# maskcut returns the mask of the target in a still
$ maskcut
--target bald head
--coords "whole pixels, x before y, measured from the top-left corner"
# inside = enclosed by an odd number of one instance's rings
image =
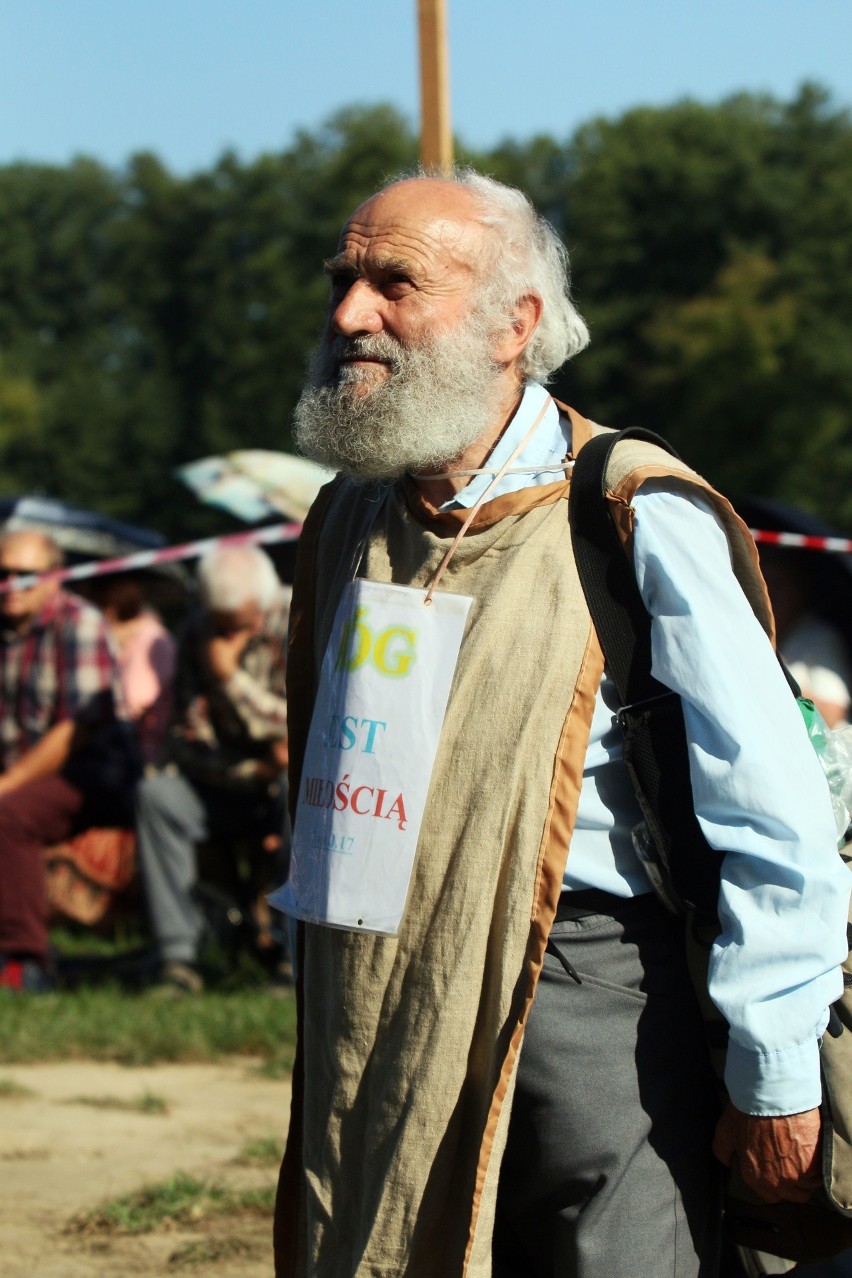
[[[354,259],[371,249],[391,267],[398,255],[400,266],[415,265],[429,273],[436,289],[452,280],[467,287],[467,313],[474,308],[493,331],[505,337],[497,356],[520,379],[547,382],[556,370],[589,343],[588,329],[571,301],[568,255],[554,228],[538,214],[524,193],[468,168],[456,168],[450,177],[418,176],[398,179],[359,205],[343,229],[338,256],[326,265],[333,280],[350,278]],[[429,321],[433,333],[451,325],[454,317],[444,313]],[[349,309],[342,321],[364,318],[362,312]],[[379,331],[376,316],[369,316],[374,331]]]
[[[396,179],[364,200],[355,211],[353,218],[363,209],[375,202],[390,200],[405,208],[407,212],[424,219],[443,218],[466,220],[478,220],[478,202],[474,194],[459,182],[438,176],[410,176]]]
[[[414,175],[395,179],[363,201],[359,208],[363,208],[375,201],[389,198],[408,201],[408,206],[413,213],[419,213],[424,217],[443,216],[478,219],[479,203],[474,193],[463,184],[453,179],[434,175]]]
[[[476,228],[477,272],[481,285],[478,303],[496,324],[510,320],[521,298],[535,296],[541,304],[541,314],[518,363],[524,378],[546,382],[564,362],[580,352],[589,343],[588,329],[571,301],[568,254],[554,228],[537,213],[526,194],[467,167],[457,167],[447,179],[423,176],[401,179],[379,195],[404,188],[415,208],[422,195],[436,215],[441,207]]]
[[[526,380],[546,377],[588,340],[585,328],[568,300],[564,252],[553,230],[538,217],[525,195],[468,170],[450,179],[426,176],[398,180],[360,204],[344,226],[336,255],[325,264],[332,288],[326,331],[311,366],[310,380],[296,409],[296,436],[303,453],[360,479],[389,479],[405,473],[443,473],[465,456],[473,466],[489,452],[518,403]],[[577,331],[569,334],[571,316]]]
[[[476,196],[463,187],[442,178],[402,179],[370,197],[357,208],[345,224],[341,237],[341,249],[350,243],[355,247],[398,255],[423,269],[427,267],[455,266],[467,271],[469,280],[478,276],[483,256],[483,243],[489,232],[480,219]]]
[[[20,530],[0,533],[0,577],[4,580],[27,574],[51,572],[61,566],[62,558],[60,549],[53,539],[41,532]],[[23,589],[9,589],[0,596],[0,612],[9,628],[25,631],[59,587],[55,580],[46,580]]]
[[[325,264],[332,284],[330,326],[335,336],[345,338],[386,333],[408,347],[458,326],[477,307],[485,231],[477,219],[475,199],[464,189],[439,179],[404,180],[369,198],[356,209],[343,228],[336,256]],[[387,365],[375,360],[372,368],[362,367],[375,383],[386,378]]]
[[[45,533],[33,530],[4,531],[0,536],[0,561],[5,565],[7,555],[10,563],[14,560],[16,566],[26,565],[28,571],[43,572],[58,568],[62,562],[62,553],[56,542]]]

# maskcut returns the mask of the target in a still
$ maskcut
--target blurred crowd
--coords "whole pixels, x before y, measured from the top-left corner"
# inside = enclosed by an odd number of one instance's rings
[[[144,978],[190,995],[205,988],[205,950],[211,945],[227,957],[248,950],[267,980],[285,984],[292,976],[287,929],[266,903],[266,893],[286,879],[289,857],[285,672],[289,595],[268,555],[258,547],[221,545],[199,560],[191,601],[168,627],[149,601],[152,579],[136,572],[96,577],[82,585],[86,598],[47,575],[63,562],[57,543],[41,531],[17,531],[0,534],[0,812],[0,987],[36,992],[55,988],[57,972],[48,929],[54,924],[108,931],[119,918],[141,931],[149,952]],[[806,696],[810,695],[832,729],[849,722],[852,679],[848,633],[809,552],[761,546],[761,563],[775,610],[780,651]],[[842,596],[851,595],[844,575]]]
[[[285,984],[291,976],[286,933],[265,902],[266,893],[286,878],[289,855],[286,778],[287,750],[285,678],[289,588],[283,585],[268,554],[256,546],[219,545],[199,561],[191,604],[168,627],[149,601],[151,578],[131,573],[92,578],[81,597],[49,575],[63,560],[56,542],[39,530],[0,534],[0,814],[0,987],[37,992],[55,988],[58,969],[48,930],[58,921],[73,929],[114,927],[120,917],[142,932],[149,956],[147,978],[176,992],[199,993],[205,986],[205,953],[210,945],[232,955],[247,949],[264,979]]]

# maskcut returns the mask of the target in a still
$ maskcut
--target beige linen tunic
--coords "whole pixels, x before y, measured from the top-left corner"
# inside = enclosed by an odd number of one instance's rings
[[[569,480],[510,494],[485,505],[450,562],[440,589],[474,597],[431,782],[407,907],[398,937],[391,938],[305,925],[300,959],[299,1036],[290,1131],[276,1207],[276,1274],[320,1278],[488,1278],[499,1160],[504,1147],[517,1057],[556,907],[576,813],[591,719],[604,664],[570,551]],[[316,679],[341,591],[366,536],[360,574],[372,580],[423,587],[429,582],[465,512],[436,513],[411,486],[396,485],[377,509],[374,492],[337,480],[322,493],[303,533],[294,599],[288,688],[291,708],[292,794],[296,794]],[[709,493],[728,528],[736,569],[761,620],[771,625],[752,540],[727,503],[687,468],[650,444],[628,441],[618,447],[608,474],[608,497],[625,543],[631,538],[631,498],[645,478],[662,475]],[[575,452],[599,428],[571,411]]]

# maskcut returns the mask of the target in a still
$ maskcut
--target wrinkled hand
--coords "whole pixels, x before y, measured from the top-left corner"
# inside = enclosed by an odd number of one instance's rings
[[[227,635],[215,635],[206,641],[206,658],[213,675],[222,682],[227,682],[237,670],[243,652],[253,633],[251,629],[241,629]]]
[[[717,1125],[713,1143],[713,1153],[727,1167],[737,1155],[741,1176],[746,1185],[767,1202],[791,1201],[804,1203],[821,1184],[820,1155],[821,1117],[818,1108],[787,1116],[756,1116],[745,1114],[729,1103]]]

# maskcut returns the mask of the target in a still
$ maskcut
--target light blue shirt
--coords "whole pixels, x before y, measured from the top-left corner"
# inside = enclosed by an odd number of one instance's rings
[[[634,560],[639,588],[652,619],[652,671],[658,680],[682,695],[696,814],[708,842],[722,854],[720,901],[721,933],[710,957],[709,990],[731,1027],[725,1079],[733,1102],[744,1112],[766,1114],[798,1113],[821,1103],[818,1052],[829,1004],[843,992],[840,964],[845,957],[850,877],[835,851],[835,829],[826,782],[771,646],[733,574],[726,535],[710,503],[700,495],[666,490],[665,481],[647,481],[634,499]],[[648,891],[650,885],[632,846],[631,830],[641,818],[621,756],[620,731],[614,717],[619,697],[606,673],[597,697],[564,889],[596,887],[624,897]],[[543,468],[531,474],[506,474],[492,496],[558,480],[563,472],[554,469],[570,449],[571,425],[552,405],[513,465]],[[540,385],[530,383],[517,413],[490,455],[488,466],[499,470],[529,429],[548,395]],[[472,507],[494,476],[476,476],[446,507]]]

